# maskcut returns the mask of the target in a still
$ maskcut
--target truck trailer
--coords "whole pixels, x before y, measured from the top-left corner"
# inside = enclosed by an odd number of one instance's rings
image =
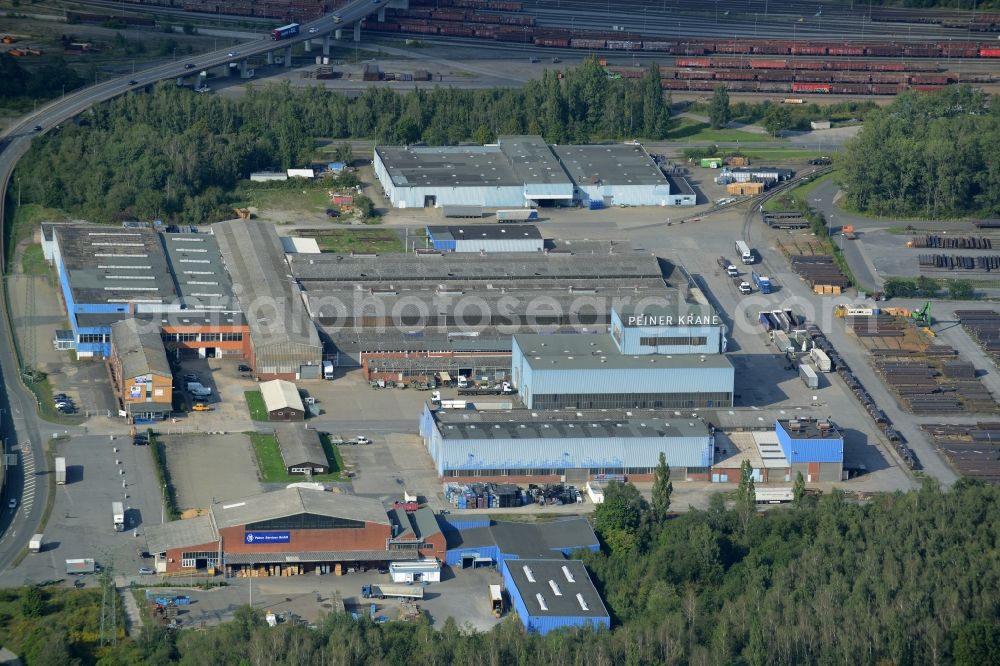
[[[367,585],[362,585],[362,597],[366,599],[371,598],[375,598],[384,599],[388,597],[393,597],[411,599],[423,599],[424,595],[424,587],[417,585],[381,584]]]
[[[34,534],[29,542],[29,550],[34,553],[41,552],[43,545],[43,541],[44,537],[43,534]]]
[[[298,23],[294,23],[274,29],[272,32],[272,40],[276,41],[289,38],[298,34],[300,26]]]
[[[80,559],[69,559],[65,560],[66,572],[70,575],[79,575],[96,573],[96,564],[94,559],[90,558],[82,558]]]
[[[489,590],[491,606],[491,612],[495,618],[500,618],[503,613],[503,598],[501,586],[494,584],[489,585]]]
[[[114,530],[120,532],[125,531],[125,521],[124,506],[122,502],[113,502],[112,505],[113,520]]]
[[[819,389],[819,383],[818,376],[815,371],[810,365],[804,363],[799,366],[799,375],[805,385],[811,389]]]
[[[55,460],[55,465],[56,481],[57,485],[66,485],[66,459],[63,457],[57,457]]]
[[[508,210],[498,210],[496,213],[497,221],[502,223],[505,222],[510,222],[538,220],[538,213],[537,209],[510,209]]]
[[[810,355],[818,370],[825,373],[832,371],[832,362],[828,355],[821,349],[815,347],[811,350]]]
[[[759,275],[756,271],[752,271],[751,275],[754,283],[758,288],[762,294],[768,294],[772,293],[772,288],[770,280],[771,278]]]

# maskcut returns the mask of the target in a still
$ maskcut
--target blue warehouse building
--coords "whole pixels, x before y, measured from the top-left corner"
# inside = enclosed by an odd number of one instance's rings
[[[583,563],[575,560],[506,560],[501,565],[501,571],[512,606],[526,629],[544,635],[554,630],[573,627],[610,628],[610,616]]]
[[[528,409],[676,409],[732,407],[735,371],[728,358],[720,353],[725,347],[725,330],[717,315],[707,306],[680,304],[673,306],[658,305],[639,309],[614,307],[610,334],[578,335],[519,334],[514,336],[512,347],[512,379],[522,401]]]
[[[558,481],[565,476],[577,479],[603,478],[609,475],[624,475],[631,479],[651,478],[662,451],[676,478],[687,478],[688,474],[705,475],[713,463],[714,434],[704,422],[689,415],[681,416],[674,412],[636,411],[557,411],[500,410],[472,411],[434,410],[426,405],[419,429],[440,477],[447,480]]]
[[[506,560],[563,558],[578,550],[599,551],[599,541],[588,520],[584,518],[564,518],[541,524],[498,522],[487,519],[463,519],[442,515],[439,519],[447,546],[445,562],[448,566],[462,569],[497,565]]]
[[[841,481],[843,472],[844,446],[844,436],[830,420],[790,419],[776,421],[775,432],[781,449],[790,465],[792,478],[800,471],[808,482]]]
[[[466,226],[426,226],[428,242],[433,249],[447,252],[484,253],[507,252],[542,252],[544,248],[544,240],[538,228],[533,225],[470,225]]]

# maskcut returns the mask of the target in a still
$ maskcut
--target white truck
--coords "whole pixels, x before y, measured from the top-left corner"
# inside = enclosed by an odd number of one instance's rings
[[[55,460],[55,467],[56,481],[57,485],[66,485],[66,459],[63,457],[57,457]]]
[[[120,532],[125,531],[125,519],[124,506],[122,502],[113,502],[112,505],[113,520],[114,530]]]
[[[740,240],[736,242],[734,247],[735,251],[740,258],[743,264],[754,264],[754,256],[751,250],[745,241]]]
[[[29,542],[29,550],[34,553],[41,552],[43,545],[43,541],[44,537],[43,534],[34,534]]]
[[[323,361],[323,376],[324,380],[332,380],[334,377],[334,366],[332,361]]]
[[[93,574],[97,569],[95,560],[91,558],[80,558],[78,559],[65,559],[66,573],[72,575]]]

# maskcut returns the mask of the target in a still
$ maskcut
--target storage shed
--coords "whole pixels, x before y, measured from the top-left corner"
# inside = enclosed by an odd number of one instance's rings
[[[275,433],[281,455],[288,474],[329,474],[329,462],[318,432],[299,425],[289,424],[275,427]]]
[[[278,379],[260,383],[260,389],[268,414],[269,421],[302,421],[305,417],[305,408],[295,384],[289,381]]]
[[[544,635],[554,630],[567,627],[591,627],[595,629],[610,628],[610,616],[583,563],[575,560],[545,560],[524,559],[502,561],[501,571],[512,606],[526,629]]]
[[[465,226],[426,226],[428,241],[434,249],[451,252],[480,253],[513,252],[541,252],[544,248],[544,241],[540,232],[535,225],[469,225]]]

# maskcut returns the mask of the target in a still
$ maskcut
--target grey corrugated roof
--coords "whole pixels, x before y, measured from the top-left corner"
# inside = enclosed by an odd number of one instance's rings
[[[216,223],[212,227],[241,308],[246,315],[255,349],[270,345],[293,344],[315,347],[317,360],[322,351],[318,333],[304,306],[298,289],[290,273],[278,235],[271,224],[249,220],[240,220]]]
[[[529,615],[535,617],[609,617],[608,612],[583,563],[575,560],[521,559],[517,560],[506,560],[504,564]]]
[[[441,532],[441,528],[433,511],[427,507],[423,507],[411,514],[411,521],[416,527],[416,531],[420,538],[426,539],[433,535]]]
[[[317,431],[305,428],[302,424],[280,424],[275,426],[275,432],[283,460],[286,467],[291,467],[305,463],[310,463],[328,466],[329,462]]]
[[[225,268],[219,246],[214,235],[205,233],[175,233],[161,235],[161,239],[166,251],[179,295],[186,307],[211,311],[238,311],[231,280]]]
[[[531,135],[500,136],[497,143],[520,180],[525,184],[529,194],[540,191],[537,185],[560,185],[571,194],[572,184],[550,147],[541,136]]]
[[[381,501],[355,496],[294,487],[250,496],[245,498],[213,504],[211,509],[216,523],[220,529],[228,527],[305,513],[389,525],[389,519]]]
[[[670,190],[672,194],[694,195],[695,193],[693,188],[685,177],[677,175],[669,175],[665,177],[670,186]]]
[[[111,329],[112,343],[118,357],[121,361],[123,379],[129,379],[143,375],[152,374],[170,378],[172,373],[159,332],[159,326],[131,319],[125,319],[112,325]]]
[[[530,225],[469,224],[471,225],[430,225],[426,227],[429,234],[437,241],[447,240],[498,239],[522,239],[539,240],[543,237],[536,226]]]
[[[286,380],[276,379],[259,383],[259,388],[267,410],[269,412],[282,409],[291,408],[303,412],[305,411],[301,397],[295,384]]]
[[[173,303],[178,296],[169,270],[166,256],[157,232],[147,229],[125,229],[118,227],[91,225],[56,225],[53,229],[76,304],[113,303]]]
[[[149,525],[144,527],[148,553],[162,553],[169,549],[201,545],[215,542],[219,539],[210,516],[199,516],[192,518],[168,522],[161,525]]]
[[[419,555],[416,551],[401,550],[395,551],[373,550],[361,550],[357,551],[323,551],[307,552],[299,551],[289,552],[249,553],[226,553],[226,564],[249,564],[315,562],[349,562],[353,561],[362,562],[380,562],[416,560]]]
[[[727,356],[720,354],[669,354],[625,355],[620,353],[609,334],[573,335],[546,335],[528,334],[516,334],[514,338],[523,354],[526,361],[533,369],[557,368],[562,369],[650,369],[677,368],[732,368],[732,364]]]
[[[410,187],[456,187],[481,186],[498,187],[523,185],[523,181],[518,175],[507,157],[495,146],[443,146],[439,147],[391,146],[378,146],[375,150],[395,186]]]
[[[560,162],[578,186],[589,186],[598,182],[605,185],[634,186],[668,186],[667,180],[659,167],[640,145],[557,145],[552,148]]]
[[[515,554],[521,557],[553,557],[557,551],[589,548],[600,544],[591,524],[584,518],[569,518],[534,524],[499,522],[489,528],[501,552],[509,554]]]
[[[614,417],[591,413],[578,416],[572,411],[541,412],[537,410],[516,409],[512,410],[463,411],[440,410],[433,413],[443,439],[550,439],[573,438],[602,438],[709,437],[708,427],[698,419],[639,413],[633,416]]]

